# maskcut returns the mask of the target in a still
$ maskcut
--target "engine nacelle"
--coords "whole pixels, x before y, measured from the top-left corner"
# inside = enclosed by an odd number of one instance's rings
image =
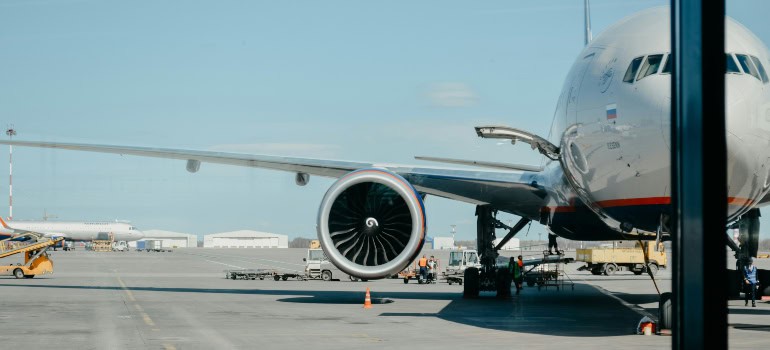
[[[426,225],[425,212],[421,196],[410,183],[397,174],[381,169],[362,169],[350,173],[337,180],[328,190],[321,203],[317,220],[318,237],[327,256],[333,264],[346,273],[353,276],[366,279],[374,279],[386,277],[401,271],[413,261],[422,248],[425,239]]]

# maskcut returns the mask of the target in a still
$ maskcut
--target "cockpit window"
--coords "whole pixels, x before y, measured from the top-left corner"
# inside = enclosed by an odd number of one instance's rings
[[[737,63],[736,63],[734,58],[733,58],[732,54],[728,53],[726,53],[726,57],[727,73],[741,74],[739,73],[741,73]]]
[[[767,84],[770,80],[761,62],[758,58],[754,56],[750,56],[758,71],[761,77],[762,82]]]
[[[736,58],[737,58],[745,74],[749,74],[753,76],[759,80],[762,80],[756,68],[747,55],[740,54],[736,54]]]
[[[634,59],[633,59],[628,68],[623,79],[623,82],[632,83],[642,61],[643,57],[638,57]]]
[[[673,55],[672,54],[668,54],[666,61],[661,71],[661,74],[670,74],[671,72],[672,63],[673,59]]]
[[[638,80],[640,80],[645,77],[654,74],[656,74],[661,64],[663,56],[661,53],[656,55],[649,55],[642,66],[640,70]]]

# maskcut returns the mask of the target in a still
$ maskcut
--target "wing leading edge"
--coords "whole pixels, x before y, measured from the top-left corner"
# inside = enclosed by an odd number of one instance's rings
[[[393,164],[344,161],[305,158],[177,149],[68,143],[0,140],[0,144],[29,147],[58,149],[150,157],[261,168],[336,178],[355,170],[366,168],[381,168],[397,173],[405,178],[420,192],[474,204],[491,204],[497,208],[517,215],[536,218],[541,208],[545,203],[547,190],[543,186],[542,178],[538,172],[509,170],[501,171],[397,165]]]

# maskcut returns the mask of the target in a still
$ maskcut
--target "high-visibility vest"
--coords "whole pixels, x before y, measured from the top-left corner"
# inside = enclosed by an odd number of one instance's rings
[[[426,267],[427,265],[427,259],[425,258],[420,258],[418,263],[420,267]]]
[[[516,263],[510,263],[509,266],[509,271],[513,278],[519,278],[521,275],[521,267]]]

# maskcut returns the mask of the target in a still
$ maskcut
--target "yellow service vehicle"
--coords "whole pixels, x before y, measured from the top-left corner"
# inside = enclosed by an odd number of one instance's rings
[[[18,254],[24,254],[24,264],[19,263],[15,265],[0,265],[0,275],[5,274],[10,274],[17,278],[32,278],[37,275],[53,273],[53,263],[48,257],[46,252],[48,248],[65,239],[62,237],[58,238],[39,242],[26,245],[6,251],[0,252],[0,259]]]
[[[592,274],[597,275],[603,274],[609,276],[618,271],[630,271],[637,275],[641,274],[648,271],[655,275],[659,269],[667,267],[667,257],[664,246],[660,243],[658,249],[655,249],[655,243],[645,242],[641,245],[637,242],[634,248],[617,248],[613,247],[601,248],[576,249],[576,261],[586,262],[586,265],[577,269],[580,270],[589,270]],[[647,258],[645,261],[645,254],[647,254]]]

